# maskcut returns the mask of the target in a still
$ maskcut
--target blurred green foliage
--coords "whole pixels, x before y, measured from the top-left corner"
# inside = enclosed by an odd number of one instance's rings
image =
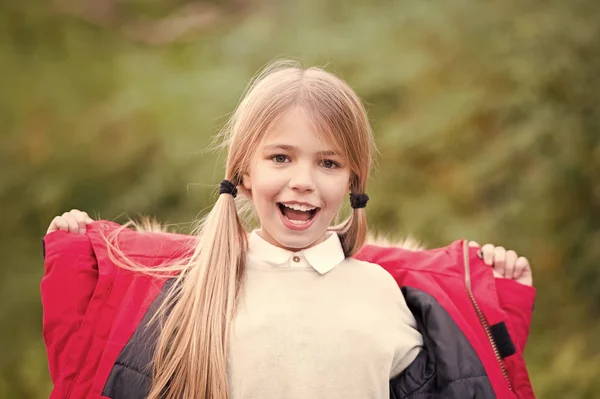
[[[6,0],[0,7],[0,231],[0,344],[0,398],[44,398],[51,390],[41,332],[40,279],[43,273],[40,240],[53,217],[75,207],[95,216],[119,221],[148,213],[186,233],[192,220],[212,206],[215,185],[221,179],[223,156],[203,151],[236,104],[250,76],[274,57],[294,57],[309,65],[322,65],[346,79],[366,102],[381,154],[368,191],[372,198],[368,211],[372,228],[399,238],[411,233],[433,247],[461,237],[510,247],[531,258],[539,297],[526,355],[536,395],[541,398],[594,398],[600,389],[600,322],[600,60],[600,7],[597,0],[474,1],[309,0],[297,2],[226,0],[192,3],[181,0],[63,0],[50,2]]]

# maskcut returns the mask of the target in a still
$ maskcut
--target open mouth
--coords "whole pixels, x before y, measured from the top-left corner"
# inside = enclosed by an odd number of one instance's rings
[[[313,219],[320,209],[321,208],[315,207],[310,207],[302,205],[302,206],[294,204],[286,205],[282,203],[277,203],[281,213],[291,224],[301,225],[309,223]]]

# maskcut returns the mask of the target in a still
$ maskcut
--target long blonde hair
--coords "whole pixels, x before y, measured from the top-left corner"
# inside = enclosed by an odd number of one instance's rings
[[[247,245],[247,233],[238,212],[234,198],[230,195],[220,195],[213,208],[199,226],[194,252],[185,260],[149,270],[126,262],[118,261],[124,266],[152,274],[163,273],[177,276],[155,318],[162,325],[153,360],[153,379],[148,399],[169,399],[192,398],[228,399],[227,358],[228,338],[244,276]],[[305,69],[294,62],[279,61],[271,64],[254,78],[229,121],[218,137],[228,150],[225,178],[240,185],[242,176],[248,173],[251,159],[265,135],[285,112],[295,106],[302,107],[312,119],[319,133],[347,160],[351,173],[349,188],[353,193],[364,193],[375,148],[365,109],[357,96],[345,82],[320,68],[313,67]],[[330,230],[338,231],[346,257],[355,254],[364,243],[367,231],[367,223],[364,209],[355,209],[347,219]]]

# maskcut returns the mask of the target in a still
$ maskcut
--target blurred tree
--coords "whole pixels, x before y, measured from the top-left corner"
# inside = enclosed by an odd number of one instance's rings
[[[275,2],[242,0],[201,2],[167,1],[22,2],[9,0],[0,5],[0,202],[0,251],[5,257],[0,272],[0,398],[45,398],[50,390],[43,347],[38,286],[42,274],[40,240],[52,217],[75,207],[99,217],[120,220],[150,213],[184,233],[193,219],[212,204],[215,185],[222,175],[222,156],[202,151],[233,109],[251,74],[277,55],[297,57],[309,64],[323,64],[349,81],[366,101],[381,153],[369,190],[372,199],[368,211],[374,229],[397,237],[411,233],[434,247],[462,237],[505,245],[531,258],[539,297],[527,357],[537,395],[544,398],[592,398],[600,387],[600,345],[594,337],[600,333],[599,321],[586,315],[600,304],[600,150],[599,125],[600,10],[596,0],[497,1],[478,3],[464,0],[419,2],[378,0]]]

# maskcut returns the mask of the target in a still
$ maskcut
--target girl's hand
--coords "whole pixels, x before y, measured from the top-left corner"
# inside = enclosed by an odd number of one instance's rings
[[[497,247],[492,244],[485,244],[478,252],[478,256],[488,265],[493,267],[493,272],[495,277],[512,279],[524,285],[532,286],[532,271],[528,259],[519,255],[513,250],[507,250],[503,247],[499,246]],[[478,243],[471,241],[468,246],[475,247],[479,247]]]
[[[69,212],[65,212],[62,216],[58,216],[53,219],[48,229],[46,234],[48,234],[55,231],[62,230],[73,233],[80,234],[85,234],[87,225],[93,222],[93,219],[90,218],[86,212],[79,211],[79,210],[74,209]]]

